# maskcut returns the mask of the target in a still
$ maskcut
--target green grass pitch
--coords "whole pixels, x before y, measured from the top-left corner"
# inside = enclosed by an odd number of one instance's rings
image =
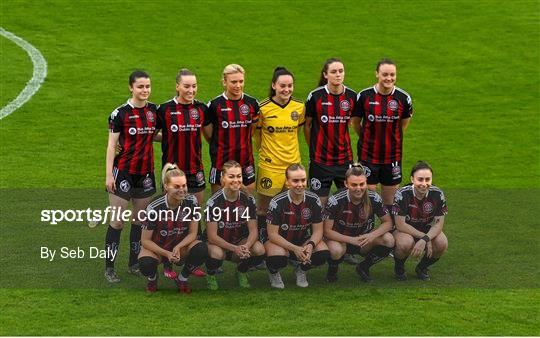
[[[349,1],[153,1],[40,1],[4,0],[0,6],[0,26],[22,38],[40,50],[48,62],[48,76],[38,93],[27,103],[0,122],[0,306],[0,335],[463,335],[540,335],[539,251],[540,163],[540,1],[393,1],[365,2]],[[342,265],[337,285],[329,287],[324,281],[324,269],[309,271],[309,289],[295,288],[291,268],[284,270],[285,291],[270,290],[265,272],[251,273],[253,289],[242,293],[235,285],[232,265],[225,264],[225,274],[218,277],[222,287],[216,294],[206,290],[203,280],[193,280],[193,295],[179,296],[172,284],[161,279],[161,291],[151,297],[144,294],[144,280],[129,276],[125,271],[128,233],[124,231],[118,264],[122,284],[109,286],[102,277],[102,259],[59,259],[49,262],[40,258],[40,247],[102,247],[106,227],[89,228],[81,222],[50,225],[40,222],[40,209],[104,208],[108,200],[103,188],[108,114],[128,98],[127,78],[132,69],[143,68],[152,75],[152,101],[158,104],[174,96],[174,78],[178,68],[187,67],[198,73],[199,99],[207,101],[221,92],[220,75],[224,65],[237,62],[247,69],[245,91],[261,100],[266,97],[273,68],[283,64],[295,74],[295,96],[304,99],[315,86],[324,59],[336,56],[344,59],[347,85],[357,91],[374,84],[374,66],[380,57],[391,57],[398,63],[398,85],[412,95],[415,113],[405,137],[404,162],[405,173],[418,158],[430,162],[435,170],[434,182],[446,192],[449,208],[445,229],[450,242],[448,252],[432,269],[432,281],[424,283],[412,279],[399,285],[392,277],[392,263],[389,259],[373,267],[374,284],[367,286],[359,282],[351,266]],[[26,53],[4,37],[0,37],[0,108],[15,98],[32,76],[32,64]],[[302,138],[302,158],[307,163],[307,149]],[[411,259],[406,266],[410,276],[415,263]],[[156,145],[157,168],[160,164],[160,148]],[[205,145],[205,162],[208,169],[208,153]]]

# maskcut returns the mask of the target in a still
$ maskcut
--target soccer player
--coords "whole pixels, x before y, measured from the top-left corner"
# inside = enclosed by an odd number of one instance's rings
[[[375,73],[378,82],[372,87],[362,90],[358,95],[352,123],[354,129],[359,136],[358,145],[358,159],[366,168],[369,189],[375,190],[377,184],[381,183],[381,196],[385,205],[390,209],[393,203],[394,195],[402,179],[402,148],[403,134],[406,129],[413,114],[412,98],[403,90],[395,86],[397,72],[396,65],[391,59],[383,59],[378,62]]]
[[[298,134],[305,119],[304,103],[292,97],[294,86],[294,75],[284,67],[277,67],[274,71],[271,82],[269,93],[269,97],[260,103],[260,117],[254,136],[255,145],[259,152],[259,159],[257,173],[257,215],[260,238],[263,244],[266,240],[266,215],[269,203],[272,197],[285,190],[285,170],[291,164],[301,162],[299,147]]]
[[[286,183],[289,189],[275,196],[270,202],[267,217],[268,240],[265,244],[267,255],[266,263],[269,273],[270,284],[274,288],[283,289],[284,285],[279,270],[286,267],[288,256],[296,263],[295,273],[296,279],[296,285],[303,288],[308,287],[306,272],[313,267],[322,265],[327,262],[329,255],[328,247],[322,239],[323,233],[322,205],[318,196],[314,192],[306,191],[307,179],[306,171],[302,165],[298,163],[289,166],[286,170]]]
[[[142,237],[142,248],[138,259],[141,272],[148,280],[146,290],[151,293],[157,290],[157,270],[160,260],[175,263],[184,262],[183,270],[173,279],[181,293],[191,293],[191,288],[188,282],[188,278],[195,269],[206,261],[208,254],[207,244],[197,239],[198,227],[198,222],[202,217],[202,213],[195,196],[188,194],[187,179],[185,174],[174,164],[166,163],[163,169],[162,178],[165,195],[157,197],[147,206],[146,215],[147,220],[143,226]]]
[[[207,282],[209,290],[215,290],[219,288],[216,275],[224,260],[226,259],[238,262],[236,275],[240,288],[249,288],[250,286],[247,276],[247,271],[251,268],[260,264],[264,260],[265,248],[258,240],[255,200],[242,185],[242,167],[236,161],[228,161],[223,164],[221,172],[221,181],[223,188],[219,190],[207,201],[206,210],[207,225],[205,230],[208,242],[209,258],[206,263],[207,271]]]
[[[136,275],[140,274],[137,258],[140,250],[141,224],[139,217],[139,211],[146,208],[156,190],[154,174],[154,161],[152,140],[154,136],[156,123],[156,105],[147,101],[151,93],[151,83],[149,75],[139,70],[131,73],[129,80],[129,88],[132,97],[123,105],[115,109],[109,117],[109,133],[106,157],[106,188],[109,194],[110,207],[123,212],[128,209],[130,200],[132,201],[134,218],[131,225],[130,240],[129,272]],[[120,235],[125,222],[119,217],[111,220],[106,235],[105,244],[107,255],[105,262],[105,277],[108,282],[115,283],[120,281],[114,267],[120,241]],[[116,155],[117,147],[119,151]]]
[[[203,129],[210,145],[210,156],[212,164],[209,177],[213,194],[220,188],[221,169],[224,163],[230,160],[238,162],[242,167],[243,183],[251,193],[255,191],[255,170],[252,145],[252,133],[258,121],[259,113],[259,105],[256,99],[244,93],[244,84],[245,72],[242,66],[235,64],[225,66],[223,73],[223,85],[225,89],[224,93],[215,98],[208,103],[208,125]]]
[[[345,253],[365,255],[365,259],[357,265],[356,270],[363,282],[372,282],[369,272],[370,267],[388,256],[394,245],[394,239],[390,232],[392,228],[391,218],[379,195],[375,192],[367,189],[367,180],[362,164],[356,163],[347,170],[345,184],[346,188],[335,193],[329,200],[325,210],[324,235],[330,252],[329,267],[326,278],[329,283],[337,281],[338,277],[337,273],[340,262]],[[375,215],[381,220],[381,224],[375,229]]]
[[[349,122],[354,109],[356,98],[356,93],[344,85],[345,71],[343,62],[335,57],[326,61],[321,71],[319,86],[309,94],[306,103],[306,121],[304,131],[306,141],[309,146],[310,162],[309,167],[310,189],[317,194],[324,206],[326,204],[332,183],[339,189],[344,187],[345,173],[353,160],[349,129]]]
[[[395,276],[398,281],[403,281],[407,278],[404,266],[406,260],[409,256],[418,257],[423,253],[425,253],[415,269],[418,278],[425,281],[429,280],[428,267],[435,263],[441,257],[448,247],[448,241],[446,236],[443,232],[444,218],[448,211],[444,194],[440,189],[432,184],[433,170],[426,162],[419,161],[413,166],[410,178],[413,185],[407,185],[399,189],[395,194],[393,211],[397,229],[394,233],[396,247],[394,255],[395,265]]]

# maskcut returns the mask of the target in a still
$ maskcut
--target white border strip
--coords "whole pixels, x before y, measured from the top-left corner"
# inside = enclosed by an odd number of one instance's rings
[[[27,52],[31,59],[33,64],[33,76],[27,83],[25,87],[16,98],[0,110],[0,120],[9,115],[14,111],[23,105],[37,92],[47,75],[47,63],[40,51],[23,39],[7,31],[0,27],[0,34],[15,43]]]

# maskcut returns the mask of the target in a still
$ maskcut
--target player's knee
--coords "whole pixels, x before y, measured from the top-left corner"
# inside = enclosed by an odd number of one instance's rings
[[[251,249],[252,253],[252,255],[259,256],[261,256],[265,254],[265,249],[263,245],[258,241],[256,241],[253,245]]]
[[[152,277],[156,274],[159,261],[156,259],[152,257],[146,256],[138,258],[139,268],[142,274],[147,277]]]
[[[388,232],[384,234],[383,235],[381,239],[381,245],[388,247],[394,247],[395,243],[394,237],[389,233]]]
[[[219,247],[215,245],[208,245],[208,253],[209,257],[220,260],[222,260],[225,258],[225,254],[223,250]]]
[[[414,241],[412,237],[410,236],[399,236],[395,238],[395,250],[402,253],[410,253],[414,245]]]
[[[117,230],[122,230],[124,227],[124,222],[120,220],[118,220],[112,221],[111,219],[110,226],[113,228]]]

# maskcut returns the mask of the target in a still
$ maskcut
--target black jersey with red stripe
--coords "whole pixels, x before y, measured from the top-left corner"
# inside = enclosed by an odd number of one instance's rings
[[[322,222],[322,205],[318,196],[310,191],[305,191],[304,200],[299,204],[295,204],[290,197],[288,190],[277,195],[270,201],[267,216],[267,223],[279,226],[279,234],[288,241],[296,245],[301,245],[312,235],[312,224]]]
[[[256,220],[256,203],[254,197],[245,192],[240,190],[236,201],[230,201],[226,198],[224,190],[220,189],[207,201],[206,208],[206,215],[207,221],[216,222],[218,227],[217,232],[218,236],[230,243],[237,244],[243,239],[248,237],[249,233],[248,224],[248,220]]]
[[[237,161],[243,168],[254,164],[252,144],[252,138],[251,125],[257,123],[259,116],[259,105],[256,99],[244,93],[239,100],[231,100],[222,94],[208,102],[208,117],[209,123],[213,124],[213,130],[210,142],[210,154],[212,166],[220,170],[225,162],[232,160]]]
[[[201,136],[201,129],[207,122],[206,114],[207,110],[207,106],[203,103],[195,100],[190,104],[180,104],[175,97],[173,99],[160,105],[157,111],[157,124],[156,128],[162,130],[162,165],[169,163],[174,163],[187,174],[194,174],[203,169],[201,151],[202,147]]]
[[[199,212],[197,200],[194,195],[188,195],[177,208],[170,209],[168,204],[166,194],[156,198],[150,203],[146,209],[146,213],[147,221],[143,224],[142,228],[146,230],[153,230],[151,240],[165,250],[172,251],[174,247],[184,239],[189,233],[189,226],[194,217],[194,211]]]
[[[348,164],[352,162],[353,158],[348,125],[353,112],[356,100],[356,92],[344,86],[344,91],[338,95],[330,93],[326,85],[314,90],[309,94],[305,105],[306,109],[306,117],[311,117],[312,119],[309,148],[310,160],[318,164],[327,166]]]
[[[447,215],[448,211],[444,194],[441,189],[432,185],[425,196],[421,200],[415,197],[413,185],[407,185],[397,190],[397,191],[394,197],[394,203],[392,213],[395,215],[404,216],[406,223],[412,226],[416,229],[423,232],[428,232],[434,218],[435,217]]]
[[[348,189],[342,189],[331,196],[325,209],[324,217],[334,221],[333,230],[343,235],[350,236],[357,236],[371,232],[374,228],[375,222],[375,214],[380,218],[389,213],[381,198],[376,192],[369,190],[367,191],[371,204],[371,211],[369,215],[365,215],[363,203],[355,204],[350,200]]]
[[[363,90],[358,94],[354,116],[361,118],[361,128],[362,132],[361,137],[358,142],[358,159],[373,164],[389,164],[402,159],[403,132],[401,125],[401,120],[410,118],[413,114],[412,100],[408,93],[395,86],[390,94],[386,95],[380,94],[377,90],[375,86]]]
[[[129,172],[131,174],[143,175],[154,171],[153,140],[156,127],[156,120],[155,116],[157,108],[155,104],[147,102],[145,106],[140,108],[133,106],[128,99],[128,102],[114,110],[109,117],[109,131],[112,133],[119,133],[118,145],[120,150],[114,159],[114,166],[120,170]]]

